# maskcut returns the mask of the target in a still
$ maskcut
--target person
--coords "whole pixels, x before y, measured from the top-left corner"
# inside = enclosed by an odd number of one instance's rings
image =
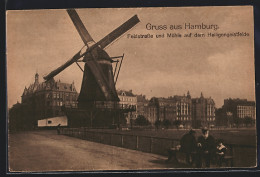
[[[217,141],[217,143],[216,152],[218,165],[221,166],[225,155],[226,153],[227,148],[226,147],[223,143],[223,139],[222,141],[221,139]]]
[[[191,129],[191,130],[187,133],[181,138],[180,142],[181,148],[180,146],[180,151],[186,153],[186,163],[190,165],[192,165],[194,161],[194,155],[196,151],[196,140],[195,136],[196,132],[195,131]]]
[[[57,127],[57,133],[59,136],[60,132],[60,125],[62,124],[58,124]]]
[[[202,159],[206,160],[205,161],[206,167],[210,167],[210,165],[211,161],[215,154],[216,149],[215,140],[213,136],[209,135],[209,130],[207,128],[203,128],[202,131],[202,137],[201,135],[198,139],[197,147],[198,145],[197,154],[197,159],[196,166],[197,168],[201,168],[202,166]]]
[[[178,160],[176,156],[176,152],[181,151],[179,152],[184,152],[186,155],[186,163],[190,165],[192,165],[194,161],[194,155],[196,151],[196,144],[195,131],[191,129],[189,132],[184,135],[183,136],[180,141],[180,145],[178,145],[175,147],[168,150],[168,160],[167,158],[166,162],[170,162],[173,157],[175,161],[178,162]]]

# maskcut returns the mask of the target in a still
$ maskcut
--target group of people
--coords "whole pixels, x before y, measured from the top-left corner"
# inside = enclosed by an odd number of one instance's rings
[[[198,137],[197,141],[195,136],[196,132],[193,130],[191,130],[181,138],[180,143],[179,151],[185,153],[186,155],[186,160],[187,164],[191,165],[195,163],[197,168],[201,168],[202,166],[202,161],[206,161],[205,162],[206,167],[210,167],[211,162],[213,159],[218,161],[219,165],[221,165],[223,159],[227,148],[224,145],[222,140],[219,140],[216,142],[213,136],[209,135],[209,131],[207,128],[203,128],[202,131],[202,135]],[[170,154],[169,155],[169,159],[172,158]]]

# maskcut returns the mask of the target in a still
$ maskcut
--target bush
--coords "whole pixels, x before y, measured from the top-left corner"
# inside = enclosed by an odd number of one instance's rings
[[[249,124],[252,125],[254,121],[253,118],[246,116],[243,121],[243,122],[246,126],[246,128]]]
[[[168,119],[164,119],[163,121],[163,125],[167,130],[171,124],[171,123]]]
[[[149,125],[149,121],[142,115],[138,115],[138,116],[135,120],[135,124],[140,126],[144,126]]]
[[[182,122],[180,120],[176,120],[172,123],[177,127],[175,128],[179,129],[179,125],[180,126]]]

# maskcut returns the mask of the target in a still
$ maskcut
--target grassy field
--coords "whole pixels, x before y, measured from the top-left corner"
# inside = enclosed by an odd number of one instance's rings
[[[210,135],[211,135],[216,139],[223,139],[225,143],[231,144],[246,145],[252,146],[256,145],[256,130],[254,129],[238,129],[234,128],[236,129],[230,129],[214,130],[210,130]],[[184,130],[182,129],[178,130],[174,129],[162,130],[120,130],[103,129],[101,130],[95,129],[92,131],[99,131],[111,133],[118,133],[136,135],[146,136],[161,137],[167,138],[180,139],[183,135],[189,131],[190,130]],[[196,137],[202,135],[201,130],[197,129],[199,130],[195,130],[196,132]]]

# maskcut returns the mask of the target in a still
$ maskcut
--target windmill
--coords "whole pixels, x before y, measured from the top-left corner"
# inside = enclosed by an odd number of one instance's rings
[[[138,23],[140,22],[136,14],[135,15],[110,33],[98,42],[95,42],[85,27],[75,9],[68,9],[67,12],[70,17],[80,36],[84,43],[84,47],[70,59],[62,65],[48,74],[43,78],[47,81],[52,80],[55,76],[74,63],[78,65],[83,72],[83,78],[80,93],[78,97],[78,108],[65,108],[69,123],[72,126],[82,126],[93,125],[93,118],[99,123],[96,124],[103,126],[110,123],[109,120],[113,116],[113,124],[115,115],[120,116],[121,113],[125,111],[131,111],[131,109],[126,110],[125,108],[123,111],[119,104],[119,99],[115,87],[115,83],[118,77],[124,55],[117,57],[110,57],[104,49],[126,32],[132,28]],[[117,71],[118,60],[115,61],[116,58],[121,58],[121,63]],[[84,68],[83,70],[77,62],[85,62]],[[112,65],[113,62],[117,62],[114,71]]]

